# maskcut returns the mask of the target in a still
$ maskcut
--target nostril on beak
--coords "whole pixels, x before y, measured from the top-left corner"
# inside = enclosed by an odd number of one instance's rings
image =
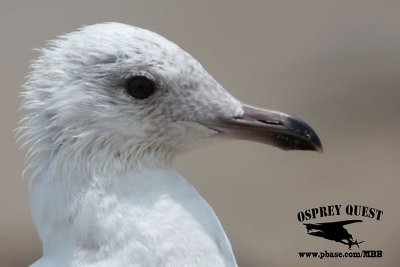
[[[279,121],[267,120],[263,120],[257,119],[256,121],[266,124],[279,125],[283,124]]]

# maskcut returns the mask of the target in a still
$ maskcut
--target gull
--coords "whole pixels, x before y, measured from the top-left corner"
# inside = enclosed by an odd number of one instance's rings
[[[22,93],[22,109],[28,113],[22,120],[18,131],[20,146],[26,149],[27,163],[24,172],[30,172],[30,197],[32,218],[42,243],[43,256],[30,266],[39,267],[53,267],[200,266],[237,266],[230,243],[214,211],[190,183],[171,166],[176,155],[223,137],[250,140],[268,144],[286,150],[303,150],[322,151],[321,143],[316,133],[304,121],[283,113],[254,107],[240,102],[229,93],[189,54],[170,41],[151,31],[119,23],[101,23],[84,27],[49,42],[33,63]]]

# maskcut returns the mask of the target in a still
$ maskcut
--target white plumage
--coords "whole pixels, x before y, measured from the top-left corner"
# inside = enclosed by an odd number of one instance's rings
[[[24,101],[22,107],[31,112],[22,122],[19,132],[24,147],[29,146],[27,170],[31,171],[31,201],[32,217],[43,244],[43,257],[31,266],[37,267],[142,266],[236,266],[236,262],[229,242],[214,212],[199,194],[171,165],[174,156],[207,141],[214,136],[224,136],[257,140],[286,149],[320,150],[321,146],[317,136],[305,123],[286,114],[258,109],[242,104],[226,91],[187,53],[161,36],[146,30],[117,23],[105,23],[85,27],[50,42],[47,48],[41,50],[40,58],[34,62],[23,93]],[[128,94],[125,87],[127,79],[139,76],[151,80],[156,89],[147,99],[136,99]]]

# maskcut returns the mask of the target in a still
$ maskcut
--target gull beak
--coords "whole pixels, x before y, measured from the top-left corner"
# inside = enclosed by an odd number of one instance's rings
[[[275,111],[267,110],[262,109],[243,104],[243,108],[244,112],[242,116],[216,121],[207,125],[211,128],[219,132],[222,136],[259,142],[274,146],[284,150],[308,150],[322,152],[323,148],[320,139],[312,128],[306,123],[300,119],[287,114]]]

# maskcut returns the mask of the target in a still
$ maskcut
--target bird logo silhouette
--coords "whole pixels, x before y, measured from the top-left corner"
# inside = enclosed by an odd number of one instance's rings
[[[354,240],[352,235],[343,227],[346,225],[351,224],[359,222],[362,222],[362,220],[346,220],[342,221],[321,223],[310,224],[312,223],[304,223],[305,226],[309,235],[317,236],[323,238],[347,245],[350,251],[353,245],[359,246],[363,241]]]

